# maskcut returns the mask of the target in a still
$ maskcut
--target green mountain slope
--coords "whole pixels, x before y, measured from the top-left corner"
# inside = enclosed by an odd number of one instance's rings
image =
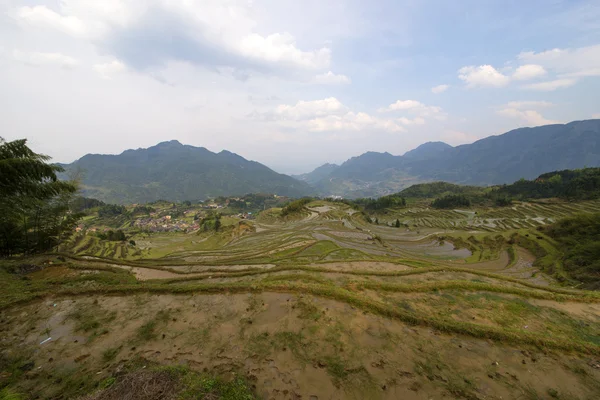
[[[319,173],[320,180],[313,179],[311,183],[317,188],[322,195],[339,195],[347,197],[379,196],[397,192],[416,183],[435,181],[442,181],[472,185],[491,185],[513,182],[521,178],[532,179],[543,173],[550,171],[600,166],[600,120],[588,120],[530,128],[521,128],[496,136],[491,136],[469,144],[453,147],[441,142],[426,143],[402,156],[395,156],[388,153],[368,152],[348,160],[325,176]]]
[[[77,170],[83,171],[84,195],[112,203],[140,203],[162,199],[173,201],[194,200],[223,195],[241,195],[253,192],[263,192],[294,197],[313,194],[314,190],[308,184],[278,173],[255,161],[249,161],[238,155],[227,151],[214,153],[204,148],[185,145],[171,140],[146,149],[128,150],[118,155],[87,155],[71,164],[65,166],[67,172]]]

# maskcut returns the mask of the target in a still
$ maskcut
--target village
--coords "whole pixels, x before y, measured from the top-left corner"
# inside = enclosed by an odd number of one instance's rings
[[[228,198],[218,202],[213,201],[200,203],[195,206],[188,202],[177,204],[172,203],[166,204],[155,203],[152,207],[137,204],[133,204],[127,209],[123,208],[123,212],[104,218],[94,218],[80,224],[75,228],[76,232],[83,232],[102,236],[115,229],[131,229],[147,233],[181,232],[186,233],[195,232],[202,228],[203,220],[217,215],[237,218],[241,220],[255,219],[257,213],[249,210],[240,210],[239,204],[247,205],[241,198]]]

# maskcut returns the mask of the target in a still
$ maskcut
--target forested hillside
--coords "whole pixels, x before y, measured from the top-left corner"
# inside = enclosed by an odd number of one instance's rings
[[[197,200],[224,195],[243,195],[249,193],[272,193],[280,195],[297,197],[312,194],[314,190],[308,184],[278,173],[255,161],[249,161],[238,155],[227,151],[214,153],[204,148],[185,145],[171,140],[146,149],[128,150],[118,155],[87,155],[64,168],[68,171],[77,169],[83,173],[82,182],[85,196],[112,203],[142,203],[162,199],[174,201]]]

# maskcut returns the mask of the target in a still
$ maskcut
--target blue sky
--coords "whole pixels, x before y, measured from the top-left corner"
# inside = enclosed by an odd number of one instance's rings
[[[0,0],[0,130],[6,139],[28,137],[33,148],[67,163],[87,153],[118,153],[129,148],[147,147],[171,139],[217,151],[227,149],[286,173],[306,172],[325,162],[340,162],[366,151],[386,151],[399,155],[427,141],[441,140],[456,145],[521,127],[600,117],[600,1],[520,0],[455,1],[261,0],[25,0]]]

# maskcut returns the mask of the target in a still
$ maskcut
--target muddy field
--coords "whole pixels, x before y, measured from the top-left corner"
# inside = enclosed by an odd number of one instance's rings
[[[109,377],[122,365],[135,358],[163,364],[175,363],[222,374],[243,373],[259,395],[266,399],[426,399],[447,397],[449,387],[458,393],[462,390],[475,392],[482,398],[527,398],[531,392],[544,393],[552,391],[577,398],[593,398],[600,374],[593,357],[544,352],[527,346],[510,346],[464,337],[452,337],[430,329],[411,326],[363,312],[343,303],[302,295],[264,293],[252,295],[145,295],[121,297],[71,298],[52,298],[3,313],[2,345],[30,354],[34,365],[27,375],[29,382],[65,373],[88,374],[97,379]],[[81,327],[87,317],[99,323],[92,333]],[[44,388],[30,388],[44,395],[52,395],[52,384]],[[153,321],[151,332],[146,327]]]
[[[28,260],[26,269],[17,260],[0,270],[4,296],[0,300],[0,400],[14,392],[27,399],[111,399],[126,395],[122,388],[136,376],[149,379],[164,378],[165,396],[129,398],[278,399],[597,399],[600,392],[600,294],[567,286],[541,267],[533,252],[519,245],[515,235],[526,235],[552,254],[552,242],[535,231],[515,226],[520,221],[545,221],[555,209],[517,204],[512,210],[466,213],[462,211],[402,210],[396,215],[382,215],[376,225],[344,205],[320,202],[295,218],[252,222],[255,226],[239,235],[235,229],[212,234],[143,235],[143,251],[82,236],[64,245],[61,255],[45,255]],[[197,382],[210,388],[234,383],[245,390],[197,391]],[[184,383],[174,380],[172,373],[187,377]],[[180,385],[194,387],[189,398]],[[402,218],[402,228],[392,226],[396,218]],[[587,202],[572,209],[596,207]],[[513,230],[499,229],[513,224]]]

